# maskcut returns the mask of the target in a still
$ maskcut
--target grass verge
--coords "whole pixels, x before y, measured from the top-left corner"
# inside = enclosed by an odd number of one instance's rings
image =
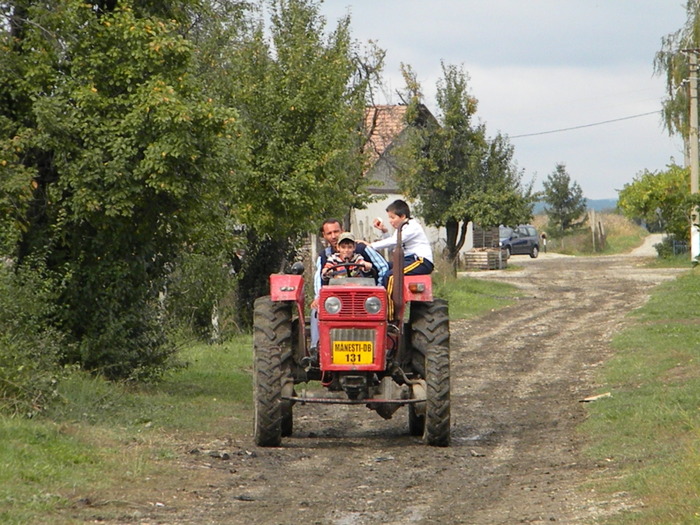
[[[513,303],[520,295],[516,288],[509,284],[470,278],[440,280],[435,283],[435,296],[449,300],[450,319],[463,319],[470,318],[505,307]]]
[[[583,226],[570,231],[565,236],[558,236],[549,226],[547,216],[536,216],[533,222],[540,232],[549,231],[548,251],[571,255],[611,255],[628,252],[641,245],[644,239],[648,234],[647,230],[637,225],[620,215],[613,213],[600,213],[595,216],[598,222],[603,225],[606,236],[606,247],[602,250],[593,248],[593,240],[590,225]]]
[[[516,287],[510,284],[478,279],[467,277],[453,277],[453,270],[449,263],[443,259],[437,258],[435,271],[432,275],[433,287],[433,296],[445,299],[449,302],[450,319],[464,319],[473,317],[508,306],[517,300],[521,295]]]
[[[590,406],[590,416],[581,429],[589,435],[592,445],[588,452],[603,464],[609,465],[596,487],[612,493],[625,492],[641,504],[633,509],[607,519],[606,524],[622,524],[649,525],[698,523],[700,519],[700,392],[700,324],[697,307],[700,302],[700,271],[693,270],[674,281],[658,286],[647,305],[633,313],[635,324],[614,337],[615,357],[606,364],[601,381],[614,397]]]
[[[137,385],[109,382],[80,373],[74,373],[58,387],[62,400],[36,419],[0,418],[0,524],[49,523],[53,524],[78,523],[113,519],[136,522],[144,506],[157,504],[158,498],[176,497],[182,484],[182,474],[179,460],[192,448],[216,439],[247,442],[251,423],[251,337],[244,335],[222,345],[190,344],[183,348],[182,357],[190,365],[168,375],[161,383],[154,385]],[[189,474],[188,483],[197,483],[196,474]]]

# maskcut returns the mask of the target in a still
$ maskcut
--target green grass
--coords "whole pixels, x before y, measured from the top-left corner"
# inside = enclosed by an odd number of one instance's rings
[[[610,255],[622,253],[627,253],[638,247],[643,243],[644,239],[647,235],[645,231],[638,231],[636,232],[627,234],[608,237],[606,241],[606,247],[601,254]]]
[[[0,424],[0,522],[7,524],[40,522],[36,518],[57,507],[64,506],[74,493],[76,481],[72,476],[79,471],[81,479],[79,483],[92,483],[99,479],[100,470],[104,467],[98,455],[85,447],[81,440],[63,430],[61,426],[49,421],[36,421],[2,418]]]
[[[434,278],[435,286],[434,295],[449,300],[450,319],[463,319],[475,317],[484,313],[510,305],[517,300],[520,295],[516,287],[509,284],[469,278],[450,278],[446,279],[440,278]]]
[[[590,417],[581,429],[590,436],[589,454],[617,470],[595,485],[613,493],[623,491],[644,504],[634,510],[608,519],[605,523],[650,525],[696,523],[700,521],[700,350],[700,321],[697,314],[700,301],[700,272],[690,271],[678,279],[659,286],[647,305],[632,314],[636,323],[615,337],[613,343],[617,354],[606,365],[601,381],[614,397],[590,406]]]
[[[548,245],[550,251],[570,255],[580,256],[603,255],[612,255],[626,253],[641,245],[648,233],[640,228],[638,231],[608,236],[606,240],[606,247],[602,250],[594,251],[591,234],[589,230],[581,230],[570,233],[563,237],[551,239]]]
[[[689,254],[685,253],[685,254],[672,255],[668,257],[660,258],[655,259],[651,266],[655,267],[664,268],[687,268],[689,269],[693,267],[693,263],[691,259]]]
[[[121,502],[142,497],[139,491],[147,489],[157,478],[159,488],[168,487],[170,481],[181,484],[175,460],[182,455],[182,443],[224,436],[234,439],[247,439],[252,414],[251,357],[251,336],[243,335],[224,345],[191,344],[183,348],[182,357],[190,366],[170,373],[159,385],[141,385],[113,383],[81,373],[74,373],[60,385],[60,400],[37,419],[0,418],[0,523],[16,524],[33,523],[76,523],[65,516],[80,512],[78,501]],[[110,505],[98,505],[101,516],[120,516],[126,511],[114,503]]]
[[[562,236],[557,235],[555,229],[549,227],[547,215],[539,215],[534,218],[533,223],[540,232],[545,231],[549,232],[548,251],[578,256],[595,255],[610,255],[626,253],[641,245],[644,239],[648,234],[647,230],[633,223],[622,216],[615,213],[596,213],[596,221],[603,225],[606,236],[606,247],[602,250],[594,251],[591,229],[589,224],[568,231]]]
[[[46,415],[54,420],[106,425],[118,423],[129,430],[146,424],[170,431],[198,429],[211,420],[213,415],[220,412],[223,404],[227,407],[249,404],[252,390],[250,374],[251,352],[251,336],[241,336],[231,342],[221,345],[191,344],[183,348],[181,356],[187,363],[186,367],[169,373],[161,382],[154,385],[142,385],[116,384],[82,374],[75,374],[59,388],[65,402],[54,405]]]

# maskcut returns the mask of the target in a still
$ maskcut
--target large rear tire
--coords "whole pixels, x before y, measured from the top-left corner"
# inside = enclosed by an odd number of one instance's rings
[[[281,400],[281,433],[282,437],[290,437],[293,433],[293,405],[291,401]],[[296,392],[293,391],[293,394],[296,398]]]
[[[426,382],[427,392],[424,439],[428,445],[444,447],[450,445],[450,381],[449,348],[444,346],[437,346],[430,349],[426,358]]]
[[[432,302],[424,303],[412,303],[410,315],[412,358],[412,366],[415,372],[426,381],[426,399],[425,414],[424,417],[409,409],[409,430],[414,436],[423,425],[423,438],[429,446],[448,446],[450,442],[450,377],[449,354],[449,317],[447,301],[436,299]]]
[[[269,447],[280,446],[282,437],[292,434],[293,424],[292,406],[290,402],[281,400],[283,393],[293,393],[293,377],[291,372],[292,358],[292,307],[291,303],[272,301],[268,295],[257,299],[254,305],[254,378],[254,439],[257,446]]]

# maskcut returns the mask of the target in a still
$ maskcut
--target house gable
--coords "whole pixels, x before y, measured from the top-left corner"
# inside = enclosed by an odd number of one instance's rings
[[[372,194],[383,195],[400,193],[398,183],[395,176],[397,168],[397,160],[391,151],[405,142],[410,128],[406,118],[408,106],[404,105],[379,105],[366,108],[364,125],[367,136],[366,149],[369,156],[369,167],[364,174],[371,182],[368,188]],[[422,103],[418,108],[420,122],[429,122],[437,124],[437,120]]]
[[[369,189],[372,194],[378,194],[399,193],[398,185],[394,176],[395,168],[395,161],[391,154],[391,149],[397,144],[407,128],[406,117],[407,105],[382,105],[368,107],[365,112],[365,128],[367,135],[366,150],[369,157],[369,167],[364,176],[371,181]]]

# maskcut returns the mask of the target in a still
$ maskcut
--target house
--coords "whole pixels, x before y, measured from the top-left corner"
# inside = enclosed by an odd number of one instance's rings
[[[396,179],[397,161],[394,150],[406,140],[409,129],[406,119],[407,105],[380,105],[368,107],[365,113],[365,129],[368,136],[367,146],[370,159],[370,166],[365,175],[371,182],[369,190],[375,198],[365,209],[352,209],[350,215],[350,228],[357,237],[371,241],[378,238],[379,232],[372,225],[374,218],[379,217],[387,224],[385,211],[387,206],[396,199],[406,199],[401,193]],[[433,250],[436,255],[442,252],[445,246],[446,230],[427,226],[418,217],[433,245]],[[470,223],[466,242],[461,252],[471,251],[473,244],[472,229]],[[436,120],[426,106],[421,105],[419,108],[422,118]],[[412,208],[415,203],[408,201]]]

